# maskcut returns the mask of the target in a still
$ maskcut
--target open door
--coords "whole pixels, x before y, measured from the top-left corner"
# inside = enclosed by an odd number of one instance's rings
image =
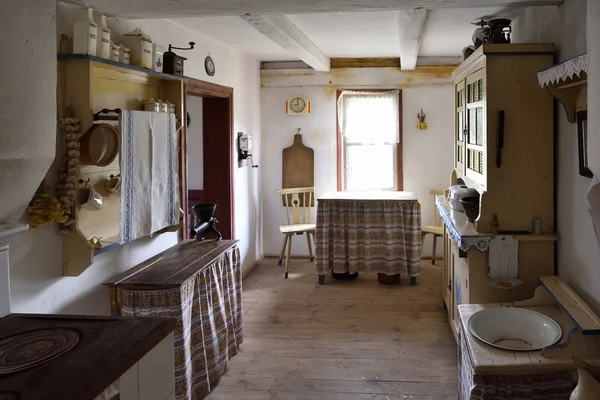
[[[222,86],[197,80],[191,80],[185,83],[186,102],[186,122],[184,126],[188,125],[187,102],[188,96],[201,97],[202,121],[191,121],[192,125],[201,123],[202,145],[195,149],[187,145],[189,141],[188,132],[186,127],[186,146],[188,159],[201,156],[202,171],[195,170],[188,168],[198,164],[196,159],[191,163],[185,162],[186,170],[184,175],[186,179],[184,193],[186,200],[184,207],[188,215],[188,226],[184,234],[187,239],[193,223],[191,208],[195,203],[210,202],[218,204],[215,215],[218,221],[218,228],[224,239],[232,239],[234,231],[233,160],[233,88]],[[202,173],[202,190],[195,188],[189,189],[188,184],[189,178],[196,173]],[[195,135],[197,130],[192,131]]]

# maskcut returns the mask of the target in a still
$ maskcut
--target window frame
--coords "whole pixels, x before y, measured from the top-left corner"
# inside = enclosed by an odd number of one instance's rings
[[[403,191],[403,157],[402,152],[403,132],[402,125],[403,121],[402,108],[402,90],[393,88],[389,89],[350,89],[355,92],[372,93],[388,92],[398,90],[398,105],[399,109],[398,116],[398,125],[399,129],[398,136],[398,141],[395,152],[397,187],[396,191]],[[344,163],[346,156],[346,148],[339,121],[339,109],[338,105],[343,89],[337,90],[336,97],[336,120],[337,154],[337,191],[346,191],[346,178]]]

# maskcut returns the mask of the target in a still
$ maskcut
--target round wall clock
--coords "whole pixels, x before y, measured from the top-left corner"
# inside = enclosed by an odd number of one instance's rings
[[[303,97],[297,96],[290,100],[286,101],[286,113],[293,115],[299,115],[303,114],[307,115],[311,113],[311,102]]]
[[[214,76],[216,71],[215,64],[213,60],[210,56],[207,56],[205,59],[205,67],[206,73],[210,76]]]
[[[306,101],[301,97],[294,97],[290,102],[290,109],[295,113],[301,113],[305,110],[306,106]]]

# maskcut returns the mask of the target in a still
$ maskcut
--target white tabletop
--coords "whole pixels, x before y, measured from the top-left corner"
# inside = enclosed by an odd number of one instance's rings
[[[397,191],[346,191],[342,192],[330,192],[318,198],[318,200],[395,200],[414,201],[418,200],[416,194],[411,192]]]

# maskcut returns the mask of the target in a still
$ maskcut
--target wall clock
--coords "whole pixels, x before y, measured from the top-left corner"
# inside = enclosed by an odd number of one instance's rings
[[[286,113],[290,115],[309,115],[311,112],[311,101],[299,96],[296,96],[290,100],[286,101]]]
[[[215,65],[213,59],[209,56],[208,55],[205,59],[205,67],[206,73],[210,76],[214,76],[216,71]]]

